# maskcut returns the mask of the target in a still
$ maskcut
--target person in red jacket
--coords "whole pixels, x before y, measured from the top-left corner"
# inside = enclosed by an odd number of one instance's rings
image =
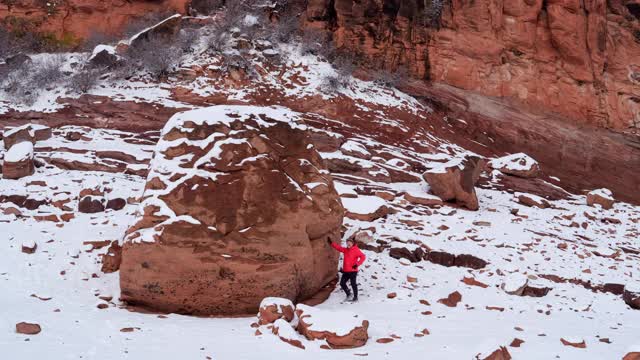
[[[358,273],[358,269],[365,261],[366,257],[357,246],[353,238],[348,239],[346,248],[332,242],[328,236],[327,242],[335,249],[343,254],[343,259],[342,274],[340,284],[341,288],[346,294],[346,300],[349,301],[354,302],[358,301],[358,292],[356,278]],[[351,288],[353,289],[353,298],[351,298],[351,293],[347,285],[347,281],[350,281]]]

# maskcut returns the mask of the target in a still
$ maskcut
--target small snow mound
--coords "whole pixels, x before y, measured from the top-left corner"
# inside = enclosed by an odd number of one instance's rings
[[[508,174],[528,178],[536,177],[540,170],[538,162],[526,154],[524,153],[518,153],[495,159],[489,162],[489,166],[502,172]]]
[[[355,328],[362,326],[362,320],[358,318],[358,315],[354,313],[345,311],[332,311],[322,310],[318,308],[301,304],[296,305],[296,312],[299,312],[304,319],[304,322],[308,325],[307,329],[314,331],[327,331],[339,336],[344,336],[349,334]]]

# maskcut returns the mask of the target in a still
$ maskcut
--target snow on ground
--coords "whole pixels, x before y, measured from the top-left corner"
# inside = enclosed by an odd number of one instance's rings
[[[479,188],[481,210],[477,213],[449,207],[405,209],[401,196],[392,201],[376,200],[398,211],[372,223],[346,219],[348,229],[375,227],[374,238],[389,241],[393,247],[415,248],[421,244],[455,254],[472,254],[489,262],[485,269],[449,268],[427,262],[411,263],[393,259],[386,253],[366,252],[368,259],[359,277],[361,293],[359,304],[341,304],[343,295],[338,288],[320,308],[329,312],[350,311],[370,321],[370,340],[364,348],[326,351],[302,338],[306,351],[284,343],[265,328],[258,337],[251,326],[255,317],[226,319],[136,313],[123,308],[119,302],[118,273],[101,273],[99,256],[105,249],[94,250],[84,241],[121,240],[134,215],[135,205],[128,205],[124,210],[92,214],[77,214],[68,222],[36,221],[35,216],[65,212],[47,203],[32,211],[21,209],[22,215],[0,215],[0,282],[5,290],[0,298],[0,313],[0,344],[5,354],[20,354],[20,358],[31,359],[56,354],[57,358],[121,359],[157,358],[214,359],[263,359],[265,354],[282,359],[314,358],[342,359],[365,353],[371,359],[390,359],[427,354],[434,359],[469,358],[507,345],[516,337],[525,341],[520,348],[508,347],[515,359],[566,358],[619,358],[638,344],[640,312],[628,308],[617,295],[592,292],[578,285],[556,284],[538,276],[546,273],[603,284],[608,282],[637,285],[638,257],[619,250],[624,247],[638,249],[639,208],[619,202],[611,211],[587,207],[581,197],[553,202],[555,208],[542,211],[515,203],[513,194]],[[145,178],[111,173],[61,170],[47,166],[25,180],[0,180],[0,196],[17,194],[44,201],[53,194],[72,199],[67,206],[76,208],[80,189],[104,182],[120,196],[140,196]],[[547,296],[539,298],[508,295],[499,285],[511,283],[514,276],[535,276],[535,283],[553,288]],[[358,195],[354,186],[339,185],[340,192],[359,198],[344,198],[345,206],[367,207],[374,197]],[[44,330],[36,336],[16,335],[13,325],[22,321],[38,322]],[[424,185],[418,183],[374,184],[395,193],[425,191]],[[462,294],[462,302],[453,309],[437,302],[455,290]],[[103,134],[96,146],[111,149],[122,137],[104,135],[101,130],[93,130],[93,134]],[[585,340],[588,349],[578,349],[562,345],[559,338]],[[39,244],[35,254],[21,253],[21,245],[27,240]],[[460,282],[468,276],[489,285],[486,289]],[[128,144],[132,153],[146,154],[147,145]],[[56,136],[36,147],[64,142]],[[616,217],[622,224],[603,223],[605,217]],[[392,343],[380,344],[375,339],[393,337]],[[570,226],[572,222],[589,224],[587,228]],[[414,337],[426,327],[430,335]],[[398,295],[391,300],[386,296],[393,291]],[[418,278],[416,283],[407,281],[407,276]],[[1,203],[2,210],[13,205]],[[366,187],[373,184],[361,178]],[[519,216],[510,214],[517,207]],[[416,222],[411,227],[405,220]],[[605,337],[612,343],[600,342]]]

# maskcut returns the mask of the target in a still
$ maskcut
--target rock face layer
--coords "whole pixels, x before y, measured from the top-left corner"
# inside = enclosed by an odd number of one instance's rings
[[[414,76],[493,96],[517,99],[522,103],[558,113],[578,123],[617,129],[636,128],[640,127],[640,54],[640,25],[637,12],[638,3],[634,0],[595,0],[591,1],[569,0],[481,0],[473,1],[453,0],[445,1],[399,0],[393,1],[309,0],[307,10],[307,26],[332,29],[337,46],[357,52],[374,66],[392,69],[406,65]],[[438,13],[436,3],[443,3],[439,28],[429,19]]]
[[[157,147],[142,202],[138,221],[128,232],[123,246],[120,278],[123,301],[164,311],[194,314],[255,314],[263,297],[274,296],[299,301],[311,296],[336,276],[338,256],[327,245],[326,236],[339,237],[344,211],[323,160],[313,146],[303,124],[299,125],[300,115],[285,108],[264,108],[244,106],[219,106],[177,114],[167,123]]]
[[[54,35],[63,41],[85,39],[94,34],[112,34],[120,32],[130,21],[153,12],[171,12],[186,13],[191,0],[127,0],[88,1],[74,0],[56,1],[18,0],[16,1],[0,1],[0,20],[9,23],[16,23],[16,19],[20,19],[19,23],[30,26],[27,30],[34,30]]]

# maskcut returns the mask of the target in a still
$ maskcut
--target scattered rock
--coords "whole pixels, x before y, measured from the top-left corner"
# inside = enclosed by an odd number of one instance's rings
[[[454,293],[449,294],[447,298],[443,298],[438,300],[438,303],[440,303],[446,306],[451,307],[456,307],[458,303],[462,300],[462,296],[458,291],[452,292]]]
[[[393,342],[395,340],[392,338],[380,338],[375,341],[378,343],[385,344]]]
[[[520,347],[525,341],[518,338],[514,338],[510,345],[508,346],[515,347]]]
[[[20,334],[31,335],[35,335],[41,332],[41,328],[39,324],[35,323],[19,322],[21,323],[16,324],[16,332]]]
[[[82,198],[79,202],[78,207],[78,211],[82,213],[88,213],[90,214],[103,212],[105,209],[105,199],[102,197],[98,197],[91,195],[87,195]]]
[[[122,248],[118,241],[112,241],[110,246],[106,254],[102,255],[102,264],[101,271],[104,273],[112,273],[118,271],[120,267],[122,259]]]
[[[260,304],[258,316],[258,324],[263,325],[274,323],[277,319],[283,319],[290,323],[293,320],[295,307],[291,300],[282,298],[269,297],[262,300]]]
[[[511,360],[512,358],[506,347],[501,347],[493,352],[488,356],[482,359],[485,360]]]
[[[442,205],[443,203],[442,199],[434,195],[423,193],[409,192],[405,192],[403,196],[405,200],[412,204],[418,205],[429,206]]]
[[[473,286],[477,286],[483,288],[487,288],[488,286],[488,285],[476,280],[475,278],[471,277],[464,277],[461,281],[467,285]]]
[[[613,194],[610,190],[605,188],[594,190],[587,194],[587,204],[590,206],[594,206],[597,204],[608,210],[612,208],[615,202]]]
[[[359,320],[357,315],[346,312],[339,313],[326,311],[300,304],[298,304],[295,311],[299,319],[297,330],[309,340],[326,340],[330,347],[339,349],[360,347],[365,345],[368,339],[368,332],[369,322],[366,320]]]
[[[387,296],[387,298],[392,299],[396,297],[397,295],[397,293],[393,292],[392,293],[388,293]]]
[[[34,254],[37,248],[37,244],[35,241],[31,240],[26,240],[22,242],[21,250],[22,252],[28,254]]]
[[[540,172],[540,167],[537,161],[526,154],[522,153],[518,153],[492,160],[488,163],[489,167],[497,170],[503,173],[524,178],[534,178],[538,176]]]
[[[473,156],[467,156],[463,158],[456,159],[429,170],[422,175],[430,186],[432,192],[444,201],[454,200],[459,204],[466,207],[471,210],[478,210],[479,206],[475,190],[475,185],[485,164],[485,160],[479,157]]]
[[[536,207],[541,209],[545,209],[550,207],[551,205],[548,201],[541,197],[535,195],[529,194],[516,193],[515,195],[519,203],[529,207]]]
[[[111,209],[117,211],[123,209],[126,205],[127,203],[125,199],[119,198],[114,198],[116,199],[111,199],[107,201],[106,205],[106,209]]]
[[[395,259],[399,259],[403,258],[408,260],[414,263],[418,262],[422,260],[422,258],[417,256],[416,253],[411,251],[406,248],[391,248],[389,252],[389,256]]]
[[[563,338],[561,338],[561,343],[566,346],[569,346],[577,348],[586,348],[586,342],[583,340],[566,340]]]
[[[440,265],[447,267],[452,267],[452,266],[469,268],[474,269],[480,269],[484,268],[487,264],[487,262],[479,258],[472,255],[466,254],[462,254],[456,255],[444,252],[438,251],[431,251],[425,255],[425,260]]]

